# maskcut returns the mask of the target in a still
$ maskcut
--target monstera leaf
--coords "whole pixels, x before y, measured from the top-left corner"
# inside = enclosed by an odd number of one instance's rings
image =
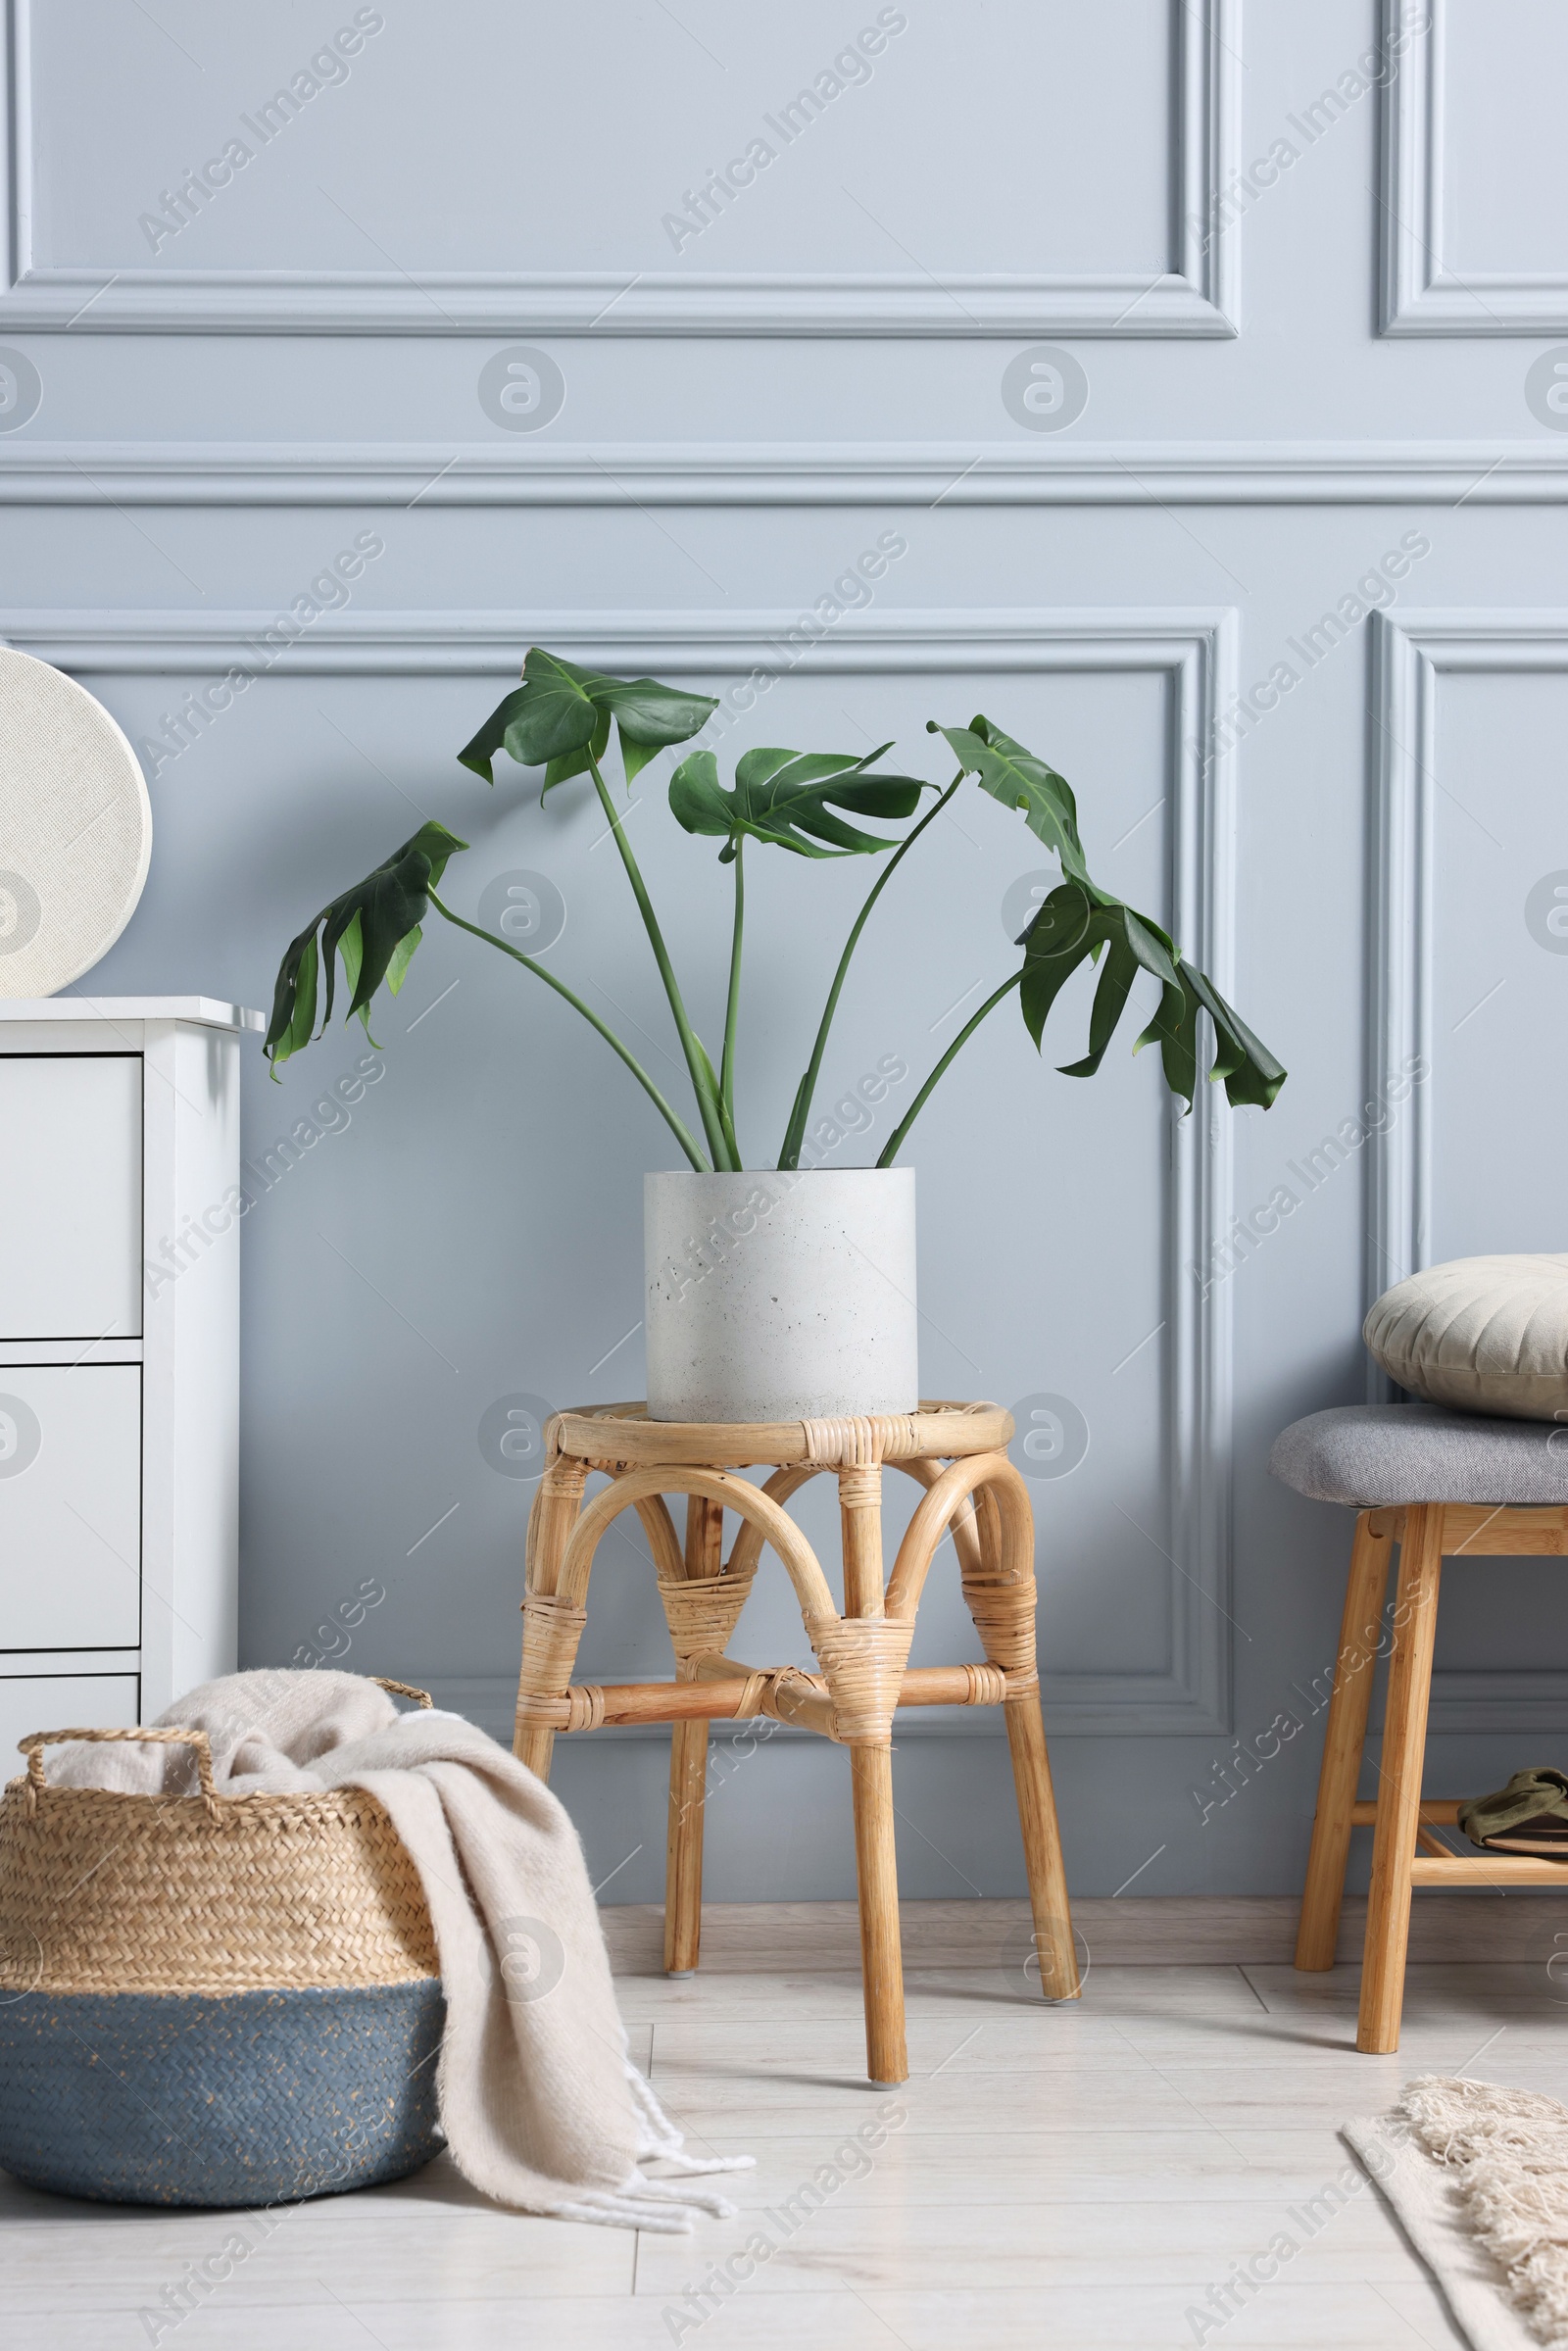
[[[341,955],[351,997],[349,1015],[359,1011],[368,1033],[368,1008],[383,979],[396,995],[419,941],[430,889],[440,880],[450,856],[468,847],[438,822],[429,821],[376,869],[318,912],[286,950],[277,977],[272,1013],[264,1048],[274,1067],[310,1042],[315,1029],[319,966],[325,965],[326,999],[320,1026],[324,1032],[333,1009],[337,955]]]
[[[604,755],[612,718],[616,724],[627,784],[663,748],[696,735],[717,706],[712,698],[685,693],[649,679],[621,680],[579,667],[535,646],[526,653],[522,685],[507,696],[459,755],[460,761],[493,785],[493,758],[502,748],[521,765],[547,767],[544,790],[585,771]]]
[[[1019,1000],[1025,1023],[1037,1047],[1042,1047],[1045,1023],[1061,988],[1083,962],[1103,959],[1092,1006],[1087,1055],[1063,1068],[1062,1074],[1088,1078],[1098,1071],[1140,969],[1149,971],[1161,985],[1160,1004],[1134,1045],[1158,1044],[1166,1084],[1191,1106],[1198,1080],[1197,1015],[1200,1007],[1210,1014],[1217,1042],[1210,1079],[1224,1082],[1230,1103],[1270,1107],[1288,1074],[1198,968],[1181,956],[1163,930],[1123,904],[1069,880],[1048,897],[1024,935],[1025,956]]]
[[[1022,809],[1029,828],[1058,857],[1064,874],[1092,887],[1078,831],[1075,797],[1064,778],[983,716],[978,714],[967,728],[949,728],[928,720],[927,731],[941,734],[950,744],[965,772],[974,774],[981,787],[1006,807]]]
[[[733,790],[722,789],[712,753],[693,752],[675,771],[669,786],[669,805],[679,823],[689,832],[724,839],[720,862],[731,862],[744,836],[810,857],[876,853],[897,845],[889,838],[867,834],[831,813],[831,806],[887,821],[911,814],[925,786],[912,777],[864,773],[892,746],[885,744],[869,755],[800,755],[788,749],[759,748],[746,753],[737,763]]]
[[[1198,1013],[1208,1012],[1216,1040],[1210,1081],[1223,1081],[1231,1105],[1271,1106],[1288,1073],[1160,926],[1093,882],[1077,829],[1076,804],[1065,779],[981,715],[966,729],[928,725],[946,738],[966,771],[1003,804],[1022,810],[1030,830],[1058,856],[1066,879],[1048,896],[1025,933],[1019,1007],[1036,1048],[1042,1048],[1045,1024],[1063,985],[1086,960],[1101,965],[1084,1057],[1062,1068],[1062,1074],[1088,1078],[1098,1072],[1140,971],[1148,971],[1161,987],[1158,1008],[1134,1045],[1158,1044],[1166,1085],[1191,1106],[1199,1080]]]

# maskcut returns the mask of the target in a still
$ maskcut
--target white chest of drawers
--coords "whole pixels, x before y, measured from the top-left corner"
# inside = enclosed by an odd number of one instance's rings
[[[240,1158],[239,1057],[243,1033],[262,1027],[261,1015],[203,999],[75,999],[0,1002],[0,1778],[11,1777],[15,1739],[27,1731],[75,1724],[128,1725],[157,1716],[181,1690],[236,1666]]]

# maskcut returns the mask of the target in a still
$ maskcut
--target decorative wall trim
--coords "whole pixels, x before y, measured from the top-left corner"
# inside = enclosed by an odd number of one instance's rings
[[[1234,992],[1234,758],[1202,751],[1216,740],[1215,715],[1236,691],[1237,615],[1226,610],[1072,610],[852,612],[807,647],[788,642],[803,624],[797,612],[329,612],[269,665],[270,674],[515,676],[523,648],[540,639],[589,664],[710,677],[764,672],[877,673],[977,668],[1017,673],[1154,671],[1170,679],[1168,753],[1173,819],[1172,930],[1227,997]],[[1054,1732],[1123,1736],[1228,1730],[1230,1701],[1232,1286],[1216,1282],[1203,1298],[1186,1268],[1210,1262],[1231,1219],[1232,1123],[1216,1110],[1179,1119],[1173,1106],[1167,1200],[1167,1353],[1172,1464],[1169,1580],[1172,1658],[1164,1674],[1053,1674],[1044,1660],[1045,1700]],[[271,612],[78,611],[0,612],[0,641],[80,674],[211,674],[253,664]]]
[[[1441,673],[1568,671],[1568,611],[1453,610],[1372,614],[1372,708],[1376,785],[1371,899],[1370,1077],[1374,1078],[1411,1053],[1433,1054],[1433,835],[1436,795],[1436,683]],[[1387,1287],[1429,1263],[1432,1187],[1432,1100],[1430,1086],[1411,1097],[1411,1115],[1371,1141],[1370,1247],[1366,1275],[1367,1304]]]
[[[1438,795],[1437,684],[1444,673],[1568,672],[1568,611],[1451,610],[1372,615],[1372,712],[1376,778],[1372,857],[1369,1081],[1415,1053],[1434,1058],[1434,855]],[[1430,1264],[1434,1175],[1434,1079],[1412,1093],[1404,1119],[1369,1141],[1369,1210],[1365,1296],[1368,1304],[1393,1283]],[[1441,1732],[1560,1731],[1568,1714],[1568,1672],[1447,1670],[1434,1675],[1432,1728]],[[1369,1363],[1368,1400],[1388,1401],[1398,1392]]]
[[[1568,502],[1568,446],[1535,442],[1145,443],[965,444],[654,444],[342,443],[326,445],[43,441],[0,438],[0,504],[397,507],[662,507],[1341,505],[1537,505]]]
[[[30,0],[8,0],[11,149],[6,173],[9,253],[0,302],[0,331],[62,331],[160,333],[562,334],[736,336],[998,336],[1232,337],[1238,332],[1236,229],[1223,226],[1220,194],[1239,167],[1240,0],[1172,0],[1177,85],[1172,102],[1171,269],[1151,282],[1134,273],[1067,275],[975,271],[939,281],[928,271],[725,273],[677,270],[509,273],[430,271],[416,281],[404,271],[199,271],[152,269],[51,269],[35,265],[32,248]]]
[[[1382,91],[1382,180],[1380,214],[1381,330],[1385,335],[1531,336],[1568,333],[1568,273],[1474,272],[1462,278],[1444,265],[1444,216],[1446,36],[1449,0],[1426,0],[1431,29],[1413,38]],[[1407,0],[1382,0],[1382,34],[1385,50],[1394,37]]]
[[[1378,612],[1371,621],[1371,734],[1376,772],[1369,912],[1368,1086],[1373,1086],[1414,1053],[1430,1053],[1431,755],[1435,673],[1431,660],[1409,631]],[[1363,1279],[1365,1305],[1426,1263],[1431,1151],[1429,1088],[1412,1093],[1405,1117],[1369,1141],[1367,1249]],[[1368,1400],[1391,1400],[1394,1387],[1368,1358]]]

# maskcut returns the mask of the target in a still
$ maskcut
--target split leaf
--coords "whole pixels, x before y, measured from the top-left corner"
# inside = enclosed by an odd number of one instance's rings
[[[502,748],[521,765],[547,767],[545,790],[588,769],[590,755],[597,763],[607,746],[611,719],[616,723],[627,784],[660,750],[697,734],[718,705],[714,699],[674,689],[650,679],[622,680],[578,666],[536,646],[527,652],[521,684],[504,699],[458,757],[462,763],[494,784],[493,759]]]
[[[1208,977],[1185,958],[1163,928],[1092,880],[1079,835],[1075,798],[1063,777],[984,717],[978,715],[967,729],[928,724],[928,731],[942,733],[967,771],[999,802],[1022,811],[1029,829],[1058,857],[1065,879],[1045,900],[1020,940],[1025,952],[1018,1001],[1025,1025],[1039,1049],[1048,1017],[1064,984],[1086,961],[1102,965],[1091,1008],[1087,1053],[1062,1068],[1062,1074],[1088,1078],[1098,1073],[1141,970],[1159,983],[1159,1004],[1134,1046],[1158,1045],[1165,1083],[1192,1107],[1199,1076],[1198,1013],[1204,1010],[1213,1026],[1216,1047],[1209,1080],[1223,1082],[1230,1103],[1269,1107],[1288,1073],[1219,994]]]
[[[330,1020],[334,1002],[337,957],[341,956],[350,995],[348,1017],[358,1012],[368,1025],[368,1005],[383,981],[397,994],[419,941],[430,890],[439,882],[451,856],[468,846],[436,821],[430,821],[371,873],[321,909],[290,945],[279,967],[270,1021],[264,1046],[274,1067],[310,1042],[315,1026],[319,966],[324,963],[326,986],[321,1032]]]
[[[739,840],[748,837],[811,858],[876,853],[897,846],[896,840],[863,832],[832,812],[835,808],[885,821],[909,816],[927,785],[904,775],[868,775],[866,771],[890,747],[887,743],[868,755],[802,755],[788,749],[759,748],[746,753],[738,762],[732,789],[720,786],[715,757],[709,751],[694,752],[674,770],[669,789],[670,809],[687,832],[723,839],[720,862],[732,861]]]

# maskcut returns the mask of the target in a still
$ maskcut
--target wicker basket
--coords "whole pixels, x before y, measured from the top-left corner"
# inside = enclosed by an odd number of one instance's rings
[[[299,2199],[401,2177],[427,2161],[439,2145],[433,2061],[445,2020],[432,1930],[418,1876],[383,1806],[361,1788],[220,1797],[205,1733],[175,1729],[64,1730],[22,1739],[28,1770],[0,1798],[0,2166],[37,2186],[113,2201],[219,2206]],[[176,1797],[47,1785],[42,1749],[52,1741],[131,1739],[192,1746],[200,1792]]]

